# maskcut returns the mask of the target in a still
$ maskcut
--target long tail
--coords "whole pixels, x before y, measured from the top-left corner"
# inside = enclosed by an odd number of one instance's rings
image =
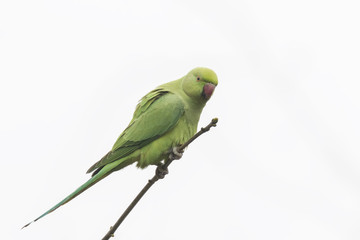
[[[32,223],[38,220],[57,209],[58,208],[63,205],[70,201],[83,192],[95,184],[102,179],[109,175],[112,171],[108,169],[101,169],[104,170],[99,172],[82,185],[78,188],[72,193],[65,198],[57,204],[43,214],[34,220],[23,226],[22,228],[24,228],[28,226]]]

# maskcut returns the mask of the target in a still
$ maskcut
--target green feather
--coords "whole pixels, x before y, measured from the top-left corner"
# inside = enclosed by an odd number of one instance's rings
[[[173,93],[159,91],[159,93],[154,96],[154,92],[149,93],[150,97],[146,95],[136,109],[133,119],[115,143],[112,150],[101,159],[101,160],[90,167],[87,173],[94,171],[96,168],[100,168],[110,163],[128,156],[135,151],[141,148],[155,140],[174,127],[184,112],[184,105],[181,99]]]
[[[76,197],[77,196],[96,183],[111,173],[109,172],[103,171],[102,173],[100,172],[96,175],[91,178],[86,182],[78,188],[72,193],[65,198],[57,204],[44,213],[40,216],[31,222],[22,227],[23,228],[40,219],[48,214],[52,212],[61,206],[65,204]]]

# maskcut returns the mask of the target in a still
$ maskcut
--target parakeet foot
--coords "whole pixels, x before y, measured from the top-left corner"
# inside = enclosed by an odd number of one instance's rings
[[[159,179],[163,179],[169,172],[167,168],[163,168],[165,167],[162,165],[158,165],[158,167],[156,169],[156,175],[157,175]]]
[[[170,157],[174,160],[179,160],[183,155],[183,150],[179,151],[178,148],[178,147],[173,147],[171,153],[170,152]]]

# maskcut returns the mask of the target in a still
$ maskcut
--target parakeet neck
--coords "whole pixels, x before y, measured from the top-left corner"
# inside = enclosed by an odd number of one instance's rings
[[[182,80],[183,78],[177,80],[169,82],[165,84],[160,86],[162,89],[167,90],[176,94],[183,99],[185,107],[185,116],[186,120],[192,125],[197,127],[193,130],[195,134],[197,128],[198,122],[202,111],[206,103],[206,101],[198,101],[191,98],[183,91],[182,86]]]

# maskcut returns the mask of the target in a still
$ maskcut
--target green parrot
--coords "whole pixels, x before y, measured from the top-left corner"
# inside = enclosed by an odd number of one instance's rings
[[[118,138],[113,147],[104,157],[89,168],[87,173],[93,172],[91,178],[72,193],[53,207],[31,222],[25,225],[23,228],[45,216],[71,200],[110,174],[136,162],[138,168],[144,168],[150,165],[160,165],[162,160],[166,159],[172,153],[180,157],[178,152],[174,151],[176,146],[183,144],[196,133],[199,119],[203,108],[212,95],[218,83],[217,75],[211,69],[200,67],[192,70],[185,76],[177,80],[166,83],[158,87],[143,97],[139,102],[136,108],[132,119],[127,127]]]

